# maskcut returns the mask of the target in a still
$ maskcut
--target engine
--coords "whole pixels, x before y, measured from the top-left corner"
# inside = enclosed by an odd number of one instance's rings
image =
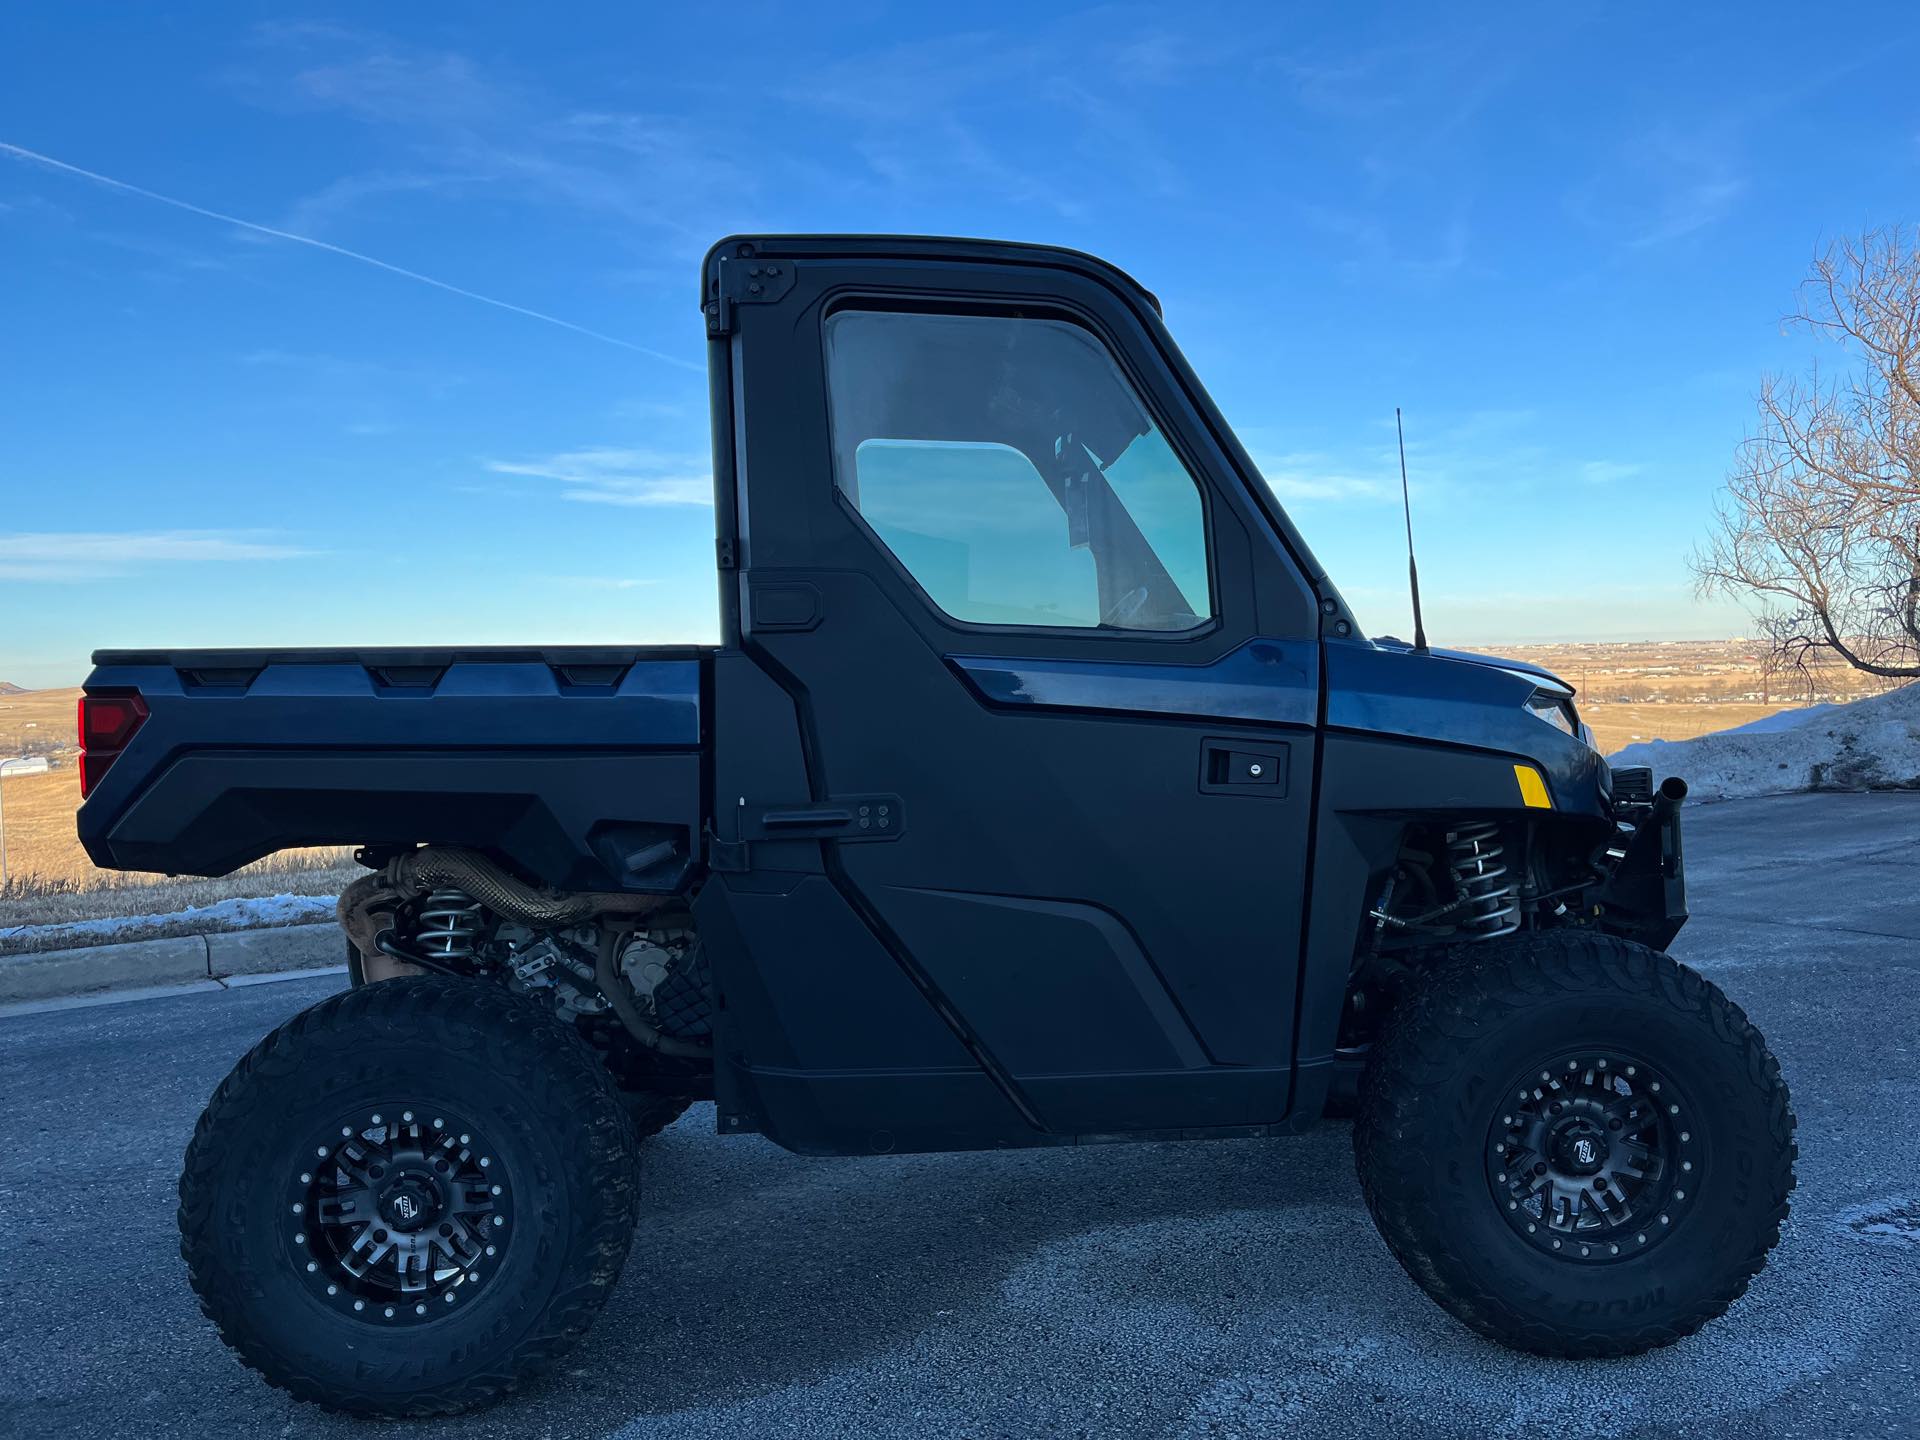
[[[370,976],[422,969],[488,981],[545,1003],[605,1048],[610,1029],[659,1054],[692,1059],[709,1054],[713,1007],[711,979],[685,905],[666,897],[556,892],[527,885],[476,853],[429,847],[394,855],[375,873],[356,881],[340,899],[340,920]]]

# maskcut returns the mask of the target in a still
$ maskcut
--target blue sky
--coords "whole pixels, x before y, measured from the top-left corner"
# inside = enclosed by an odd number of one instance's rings
[[[1843,34],[1802,6],[1249,7],[745,5],[293,8],[12,6],[0,23],[0,140],[102,179],[0,151],[0,680],[74,684],[95,645],[679,641],[715,637],[708,457],[695,267],[709,241],[733,230],[916,231],[1030,239],[1086,248],[1120,263],[1163,297],[1172,330],[1371,631],[1406,630],[1391,414],[1405,407],[1429,628],[1438,642],[1716,636],[1744,630],[1738,609],[1696,602],[1684,569],[1765,370],[1804,366],[1810,343],[1779,325],[1811,256],[1837,234],[1913,219],[1920,168],[1919,16],[1905,6],[1855,8]],[[244,228],[105,183],[108,179],[320,245]]]

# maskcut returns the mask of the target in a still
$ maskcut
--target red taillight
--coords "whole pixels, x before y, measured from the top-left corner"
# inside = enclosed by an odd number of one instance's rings
[[[82,799],[86,798],[147,718],[148,708],[139,694],[82,694],[78,706],[78,729],[81,749],[78,764]]]

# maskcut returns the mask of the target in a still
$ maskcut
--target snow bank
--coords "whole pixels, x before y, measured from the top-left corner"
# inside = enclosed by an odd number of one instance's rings
[[[336,901],[329,897],[283,895],[266,897],[226,899],[207,906],[194,906],[164,914],[109,917],[41,925],[0,926],[0,941],[31,937],[37,941],[106,942],[137,937],[160,927],[189,934],[201,930],[224,930],[314,922],[334,918]]]
[[[1681,741],[1649,741],[1629,745],[1608,758],[1615,766],[1651,765],[1657,779],[1676,774],[1686,780],[1696,801],[1814,790],[1920,789],[1920,683],[1851,703],[1787,712],[1730,730]]]

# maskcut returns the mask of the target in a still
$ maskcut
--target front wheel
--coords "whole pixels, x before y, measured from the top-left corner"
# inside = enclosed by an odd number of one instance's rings
[[[1673,1343],[1721,1314],[1746,1288],[1777,1241],[1794,1183],[1795,1121],[1778,1064],[1759,1033],[1717,987],[1665,955],[1621,939],[1585,931],[1539,933],[1462,948],[1443,959],[1390,1016],[1362,1079],[1354,1146],[1363,1192],[1383,1237],[1409,1275],[1447,1312],[1498,1343],[1534,1353],[1570,1357],[1626,1355]]]
[[[399,1417],[446,1414],[493,1399],[561,1354],[583,1333],[616,1282],[630,1242],[637,1209],[636,1150],[631,1124],[609,1075],[576,1035],[537,1006],[487,986],[445,977],[404,977],[341,993],[294,1017],[255,1047],[220,1085],[194,1132],[180,1185],[181,1250],[204,1311],[244,1362],[296,1397],[354,1413]]]

